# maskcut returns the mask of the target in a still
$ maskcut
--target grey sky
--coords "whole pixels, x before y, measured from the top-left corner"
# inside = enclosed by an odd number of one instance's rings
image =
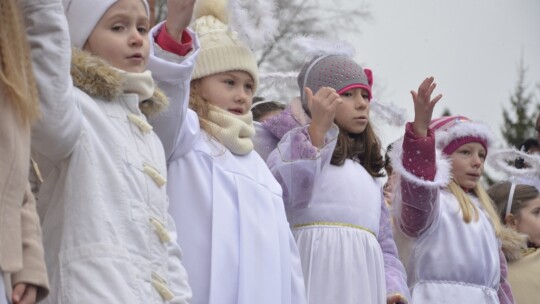
[[[415,89],[426,76],[434,76],[438,85],[436,92],[445,95],[437,106],[434,116],[439,116],[445,108],[449,108],[452,114],[465,115],[474,120],[480,120],[491,126],[498,140],[502,141],[500,130],[503,106],[510,107],[509,99],[516,85],[518,65],[522,56],[527,69],[526,80],[531,89],[540,82],[540,1],[536,0],[469,0],[445,1],[423,0],[366,0],[374,19],[362,26],[362,33],[343,37],[357,48],[356,60],[365,66],[373,69],[376,84],[375,96],[384,101],[394,103],[406,109],[409,120],[414,117],[410,90]],[[402,128],[381,126],[378,132],[384,145],[402,136]]]

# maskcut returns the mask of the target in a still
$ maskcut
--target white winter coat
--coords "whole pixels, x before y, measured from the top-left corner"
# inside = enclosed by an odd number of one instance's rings
[[[41,100],[42,119],[34,126],[32,141],[33,154],[41,169],[44,180],[38,196],[38,211],[41,218],[45,251],[51,286],[51,291],[46,303],[187,303],[191,295],[186,273],[180,261],[180,249],[176,242],[176,229],[168,213],[168,202],[165,185],[166,177],[165,157],[161,142],[149,126],[145,116],[159,111],[165,104],[159,93],[139,106],[138,95],[118,93],[118,85],[123,80],[109,65],[92,56],[82,54],[74,55],[74,80],[70,75],[71,54],[69,36],[61,1],[29,0],[22,3]],[[160,72],[166,76],[174,75],[188,82],[193,66],[193,59],[187,59],[184,63]],[[145,108],[144,115],[139,108]]]

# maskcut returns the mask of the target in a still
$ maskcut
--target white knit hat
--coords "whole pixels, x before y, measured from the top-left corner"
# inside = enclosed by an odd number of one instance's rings
[[[88,38],[103,15],[105,14],[109,7],[113,5],[118,0],[63,0],[64,11],[68,22],[71,41],[72,46],[82,49]],[[147,13],[149,16],[149,8],[146,0],[141,0],[145,7]]]
[[[258,70],[255,56],[253,52],[245,43],[238,39],[238,34],[230,29],[226,22],[228,21],[226,0],[198,0],[195,7],[194,14],[195,19],[192,25],[193,30],[196,32],[199,38],[201,47],[192,76],[193,80],[223,72],[239,70],[249,73],[255,82],[254,92],[258,88],[259,84]]]

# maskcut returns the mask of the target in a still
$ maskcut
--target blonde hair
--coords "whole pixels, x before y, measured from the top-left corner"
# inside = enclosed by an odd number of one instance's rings
[[[0,87],[5,88],[7,97],[14,106],[23,121],[31,122],[39,117],[39,107],[37,89],[31,65],[30,51],[27,42],[21,14],[16,0],[0,0],[0,20],[2,20],[2,26],[0,32]]]
[[[209,105],[207,101],[201,96],[199,86],[198,86],[200,79],[191,80],[190,89],[189,106],[193,111],[197,113],[198,118],[201,130],[202,129],[213,137],[215,137],[212,131],[207,122],[208,118],[209,109]]]
[[[455,196],[459,203],[463,216],[464,222],[469,223],[473,220],[477,221],[479,217],[479,210],[472,202],[468,194],[459,186],[455,180],[452,180],[448,186],[449,191]],[[484,188],[478,182],[472,191],[473,191],[489,219],[498,238],[501,234],[502,226],[501,222],[493,205],[492,201]]]

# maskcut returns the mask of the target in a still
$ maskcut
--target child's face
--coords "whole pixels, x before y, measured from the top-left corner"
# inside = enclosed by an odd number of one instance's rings
[[[341,94],[342,102],[337,108],[335,117],[335,121],[337,125],[349,133],[356,134],[362,133],[366,129],[369,119],[369,111],[370,105],[368,97],[369,97],[369,93],[365,89],[359,88],[354,88]]]
[[[247,72],[241,71],[230,71],[212,75],[202,78],[196,86],[201,96],[205,101],[231,113],[237,115],[242,115],[248,113],[250,110],[254,93],[254,82],[251,76]]]
[[[471,142],[461,146],[453,152],[450,156],[452,163],[452,174],[454,179],[463,189],[468,190],[474,189],[482,175],[486,156],[486,152],[483,146],[479,143],[475,142]]]
[[[525,207],[519,210],[519,214],[516,218],[516,229],[520,232],[528,235],[531,242],[537,245],[540,245],[540,196],[534,199],[523,203]]]
[[[137,73],[145,71],[147,61],[149,54],[149,39],[147,34],[149,27],[149,22],[145,7],[141,0],[119,0],[108,9],[97,24],[93,30],[85,44],[84,49],[104,59],[113,66],[124,71]]]

